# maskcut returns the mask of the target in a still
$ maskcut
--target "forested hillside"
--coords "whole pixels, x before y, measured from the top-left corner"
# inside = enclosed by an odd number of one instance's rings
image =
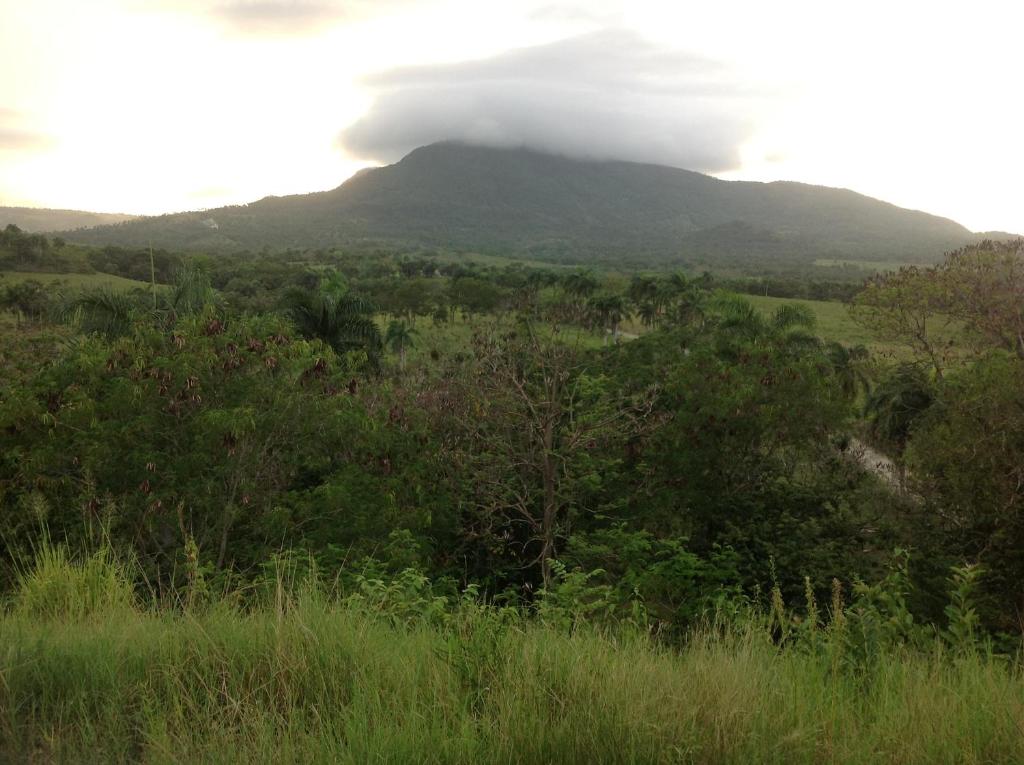
[[[953,221],[891,205],[850,191],[795,183],[729,182],[681,169],[624,162],[574,160],[523,149],[506,150],[445,143],[419,148],[394,165],[364,171],[332,191],[287,197],[270,197],[248,205],[164,216],[68,234],[70,240],[83,243],[143,246],[149,243],[174,249],[249,250],[328,247],[359,242],[400,243],[503,254],[582,264],[607,261],[671,265],[810,264],[821,258],[906,262],[935,260],[938,253],[975,241],[975,235]]]
[[[114,224],[135,219],[139,216],[120,214],[85,212],[81,211],[40,208],[14,207],[0,207],[0,229],[12,224],[27,232],[35,233],[68,230]]]

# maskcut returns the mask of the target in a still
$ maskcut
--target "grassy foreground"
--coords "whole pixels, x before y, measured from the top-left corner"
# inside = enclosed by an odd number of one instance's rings
[[[698,632],[681,650],[660,646],[637,629],[571,629],[465,601],[439,612],[428,599],[396,608],[367,595],[338,600],[311,589],[290,596],[280,586],[258,607],[242,609],[222,600],[201,609],[141,609],[107,569],[93,561],[70,577],[27,580],[0,621],[0,761],[6,762],[603,763],[1017,763],[1024,761],[1024,678],[1008,663],[975,654],[888,652],[855,673],[841,669],[823,653],[775,647],[762,630],[733,631],[729,637]]]

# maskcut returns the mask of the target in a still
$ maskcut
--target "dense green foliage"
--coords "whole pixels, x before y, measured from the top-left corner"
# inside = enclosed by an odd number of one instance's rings
[[[333,247],[368,241],[484,252],[590,265],[597,261],[718,267],[740,264],[778,268],[825,259],[928,261],[944,250],[974,241],[974,234],[950,220],[900,208],[849,191],[791,183],[728,182],[680,169],[622,162],[586,162],[521,150],[494,149],[453,144],[436,144],[416,150],[394,166],[364,171],[332,191],[290,197],[269,197],[248,205],[162,216],[65,234],[69,240],[83,243],[165,247],[203,251]]]
[[[854,317],[888,339],[903,344],[914,359],[887,370],[867,400],[866,412],[874,439],[896,457],[902,483],[912,490],[929,520],[922,524],[921,545],[938,545],[945,557],[975,561],[985,565],[989,572],[984,581],[989,598],[983,609],[988,623],[1019,633],[1024,596],[1021,555],[1024,502],[1021,498],[1024,425],[1019,414],[1024,410],[1024,323],[1020,317],[1024,291],[1024,239],[1002,243],[984,242],[949,254],[943,262],[932,268],[907,268],[871,279],[854,304]]]
[[[460,762],[498,750],[513,760],[591,761],[615,740],[624,761],[748,761],[755,751],[770,761],[861,761],[881,753],[895,760],[928,762],[948,750],[999,763],[1019,760],[1021,587],[1024,348],[1018,310],[1024,246],[986,243],[952,253],[941,265],[875,276],[853,303],[857,321],[907,349],[899,361],[821,337],[822,307],[726,293],[712,275],[606,273],[460,261],[425,253],[314,253],[207,258],[111,249],[80,251],[121,273],[144,264],[156,279],[142,287],[51,288],[27,278],[0,288],[0,539],[0,640],[13,648],[0,659],[0,757],[76,760],[100,739],[97,759],[260,759],[386,759]],[[682,684],[698,690],[700,705],[671,704]],[[940,731],[919,723],[954,720]],[[958,332],[934,336],[935,322]]]

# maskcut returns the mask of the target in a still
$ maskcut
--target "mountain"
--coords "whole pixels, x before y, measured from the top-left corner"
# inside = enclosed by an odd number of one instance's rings
[[[82,228],[113,224],[136,219],[136,216],[122,214],[98,213],[69,210],[19,207],[0,207],[0,230],[11,223],[23,230],[31,233]]]
[[[847,190],[787,182],[766,183],[725,181],[687,170],[632,162],[579,160],[522,149],[500,149],[441,142],[417,149],[393,165],[363,171],[331,191],[282,197],[268,197],[247,205],[160,216],[68,233],[68,240],[89,244],[111,244],[211,251],[272,248],[314,248],[371,243],[388,243],[516,255],[575,262],[630,259],[637,262],[688,260],[711,263],[758,260],[806,263],[821,257],[887,261],[937,259],[944,251],[976,240],[976,235],[952,220],[905,209]]]

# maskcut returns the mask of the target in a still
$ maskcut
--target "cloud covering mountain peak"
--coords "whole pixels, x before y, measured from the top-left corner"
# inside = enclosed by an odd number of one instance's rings
[[[711,172],[734,168],[739,162],[739,146],[750,133],[749,104],[758,96],[740,87],[728,69],[706,58],[661,48],[628,31],[606,30],[547,44],[508,51],[492,58],[441,65],[400,68],[371,76],[364,83],[378,94],[370,112],[340,133],[339,142],[352,155],[384,162],[396,160],[418,146],[448,140],[499,147],[524,146],[567,156],[652,162]]]

